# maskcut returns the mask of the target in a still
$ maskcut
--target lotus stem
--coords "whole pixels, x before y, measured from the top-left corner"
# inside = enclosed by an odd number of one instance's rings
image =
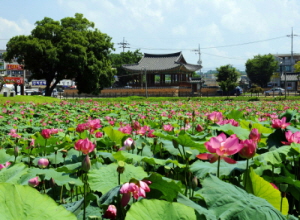
[[[45,139],[45,143],[44,152],[44,156],[46,156],[46,149],[47,143],[47,139]]]
[[[217,177],[219,178],[220,162],[220,155],[218,158],[217,172]]]
[[[245,180],[244,189],[246,190],[247,183],[248,179],[247,181],[248,175],[248,171],[249,167],[248,169],[249,165],[249,159],[247,159],[246,164],[246,171],[244,175],[245,175]]]

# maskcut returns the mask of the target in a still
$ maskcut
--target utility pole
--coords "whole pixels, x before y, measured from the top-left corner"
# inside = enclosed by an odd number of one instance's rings
[[[123,42],[118,43],[118,45],[122,45],[118,48],[123,48],[123,53],[125,48],[130,48],[130,47],[126,46],[130,44],[125,42],[125,38],[123,36]]]
[[[199,43],[198,48],[199,49],[191,50],[197,53],[194,53],[199,55],[199,58],[197,62],[199,65],[202,65],[201,54],[200,48],[200,44]],[[201,67],[200,69],[200,77],[201,75]]]
[[[291,71],[294,72],[294,65],[293,50],[293,37],[295,36],[299,36],[294,34],[293,33],[293,26],[291,30],[291,35],[286,35],[287,37],[291,37]]]

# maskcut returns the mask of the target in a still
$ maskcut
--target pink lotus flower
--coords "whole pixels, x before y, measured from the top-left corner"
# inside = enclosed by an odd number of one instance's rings
[[[124,142],[124,146],[130,146],[131,148],[131,146],[134,142],[135,141],[131,138],[127,138]]]
[[[153,133],[155,130],[154,129],[150,129],[148,132],[147,137],[153,138],[156,137]]]
[[[0,164],[0,170],[9,166],[10,165],[12,164],[9,162],[4,163],[6,164]]]
[[[138,121],[134,121],[132,124],[133,129],[137,130],[140,129],[141,126],[139,122]]]
[[[163,130],[166,131],[170,132],[173,131],[174,127],[172,125],[168,124],[164,125],[163,126]]]
[[[125,125],[127,126],[119,127],[121,128],[117,129],[123,133],[127,134],[131,134],[132,130],[131,126],[129,125]]]
[[[59,129],[57,129],[51,128],[50,130],[51,134],[57,134],[59,131]]]
[[[101,123],[100,119],[95,119],[93,120],[88,120],[86,124],[88,125],[90,132],[91,133],[92,133],[99,128],[100,128],[103,126],[99,123]]]
[[[290,130],[286,132],[285,131],[285,136],[287,140],[287,142],[282,141],[282,143],[286,145],[290,145],[292,143],[300,143],[300,132],[298,131],[297,131],[294,133],[293,134]]]
[[[124,142],[124,146],[119,149],[119,151],[124,150],[128,150],[132,149],[132,144],[134,144],[134,140],[131,138],[127,138]]]
[[[50,138],[52,133],[51,134],[51,129],[44,129],[41,131],[41,135],[42,135],[44,139],[49,139]]]
[[[34,147],[35,141],[35,139],[31,139],[30,146],[30,147]]]
[[[16,133],[16,129],[12,129],[11,128],[10,133],[7,134],[14,138],[21,138],[21,136]]]
[[[78,124],[76,128],[76,132],[82,133],[83,132],[88,129],[88,125],[85,123],[81,124]]]
[[[239,155],[244,158],[249,159],[253,157],[255,155],[257,146],[257,142],[251,139],[247,140],[243,140],[240,142],[244,147],[239,151]]]
[[[280,120],[281,119],[276,119],[272,120],[272,127],[276,129],[284,129],[292,123],[287,123],[286,121],[286,117],[284,117]]]
[[[217,112],[216,111],[212,112],[211,114],[209,114],[207,118],[209,118],[207,119],[215,123],[221,122],[223,120],[223,116],[221,112]]]
[[[28,181],[28,183],[31,187],[35,187],[39,185],[39,177],[35,177],[31,179]]]
[[[107,211],[106,209],[104,216],[102,217],[113,220],[116,218],[117,214],[117,210],[115,206],[113,205],[109,205]]]
[[[236,127],[240,126],[239,125],[239,123],[233,119],[225,119],[227,120],[222,120],[216,123],[220,125],[230,124]]]
[[[199,124],[196,126],[196,131],[201,132],[205,129]]]
[[[123,194],[122,198],[121,203],[123,207],[127,205],[131,197],[131,194],[137,200],[140,196],[145,198],[146,196],[146,192],[151,192],[149,186],[147,185],[152,183],[149,181],[139,181],[136,183],[132,183],[134,182],[123,184],[120,190],[120,193]]]
[[[49,164],[49,160],[45,158],[42,158],[38,160],[38,166],[43,169],[47,167]]]
[[[260,133],[259,133],[257,128],[253,128],[250,133],[249,135],[249,139],[250,139],[258,143],[260,141],[260,137],[261,137]]]
[[[103,133],[101,132],[96,132],[95,136],[96,138],[100,138],[103,137]]]
[[[225,162],[232,164],[236,163],[236,161],[228,157],[228,156],[233,155],[239,152],[243,147],[243,145],[239,143],[239,139],[237,138],[235,134],[232,135],[228,138],[226,138],[226,134],[222,133],[216,137],[212,137],[209,141],[204,144],[206,148],[211,154],[207,153],[205,153],[197,155],[197,159],[198,158],[202,160],[209,160],[210,163],[213,163],[217,161],[219,157],[225,160]]]
[[[95,147],[95,145],[87,138],[85,139],[81,139],[76,142],[74,148],[79,151],[80,151],[84,154],[87,154],[93,151]]]

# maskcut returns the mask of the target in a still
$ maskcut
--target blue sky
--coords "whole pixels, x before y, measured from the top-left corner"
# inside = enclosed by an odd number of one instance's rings
[[[245,62],[256,54],[264,54],[291,53],[291,37],[286,36],[291,34],[292,26],[295,34],[293,41],[293,53],[300,53],[300,0],[295,0],[0,0],[0,49],[5,49],[7,41],[12,37],[18,35],[29,35],[34,26],[35,22],[41,20],[46,16],[58,21],[65,17],[72,17],[77,13],[81,13],[88,19],[94,22],[96,27],[102,32],[107,34],[111,37],[116,49],[114,53],[122,52],[119,44],[124,38],[129,45],[129,50],[139,49],[143,53],[163,54],[181,51],[188,63],[196,64],[200,56],[194,51],[200,43],[203,72],[225,65],[230,64],[241,70],[245,70]]]

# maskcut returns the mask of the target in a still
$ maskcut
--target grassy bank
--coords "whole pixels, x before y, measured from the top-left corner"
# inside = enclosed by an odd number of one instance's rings
[[[149,97],[149,98],[138,96],[130,96],[128,97],[105,98],[93,98],[91,99],[95,101],[108,102],[113,102],[136,101],[147,101],[151,102],[170,101],[209,101],[213,102],[232,101],[272,101],[289,100],[293,101],[300,100],[300,96],[288,96],[285,100],[285,96],[271,97],[266,97],[262,96],[258,97],[243,96],[233,97],[235,96],[227,97]],[[19,95],[14,97],[6,97],[0,96],[0,105],[8,101],[13,102],[26,102],[43,103],[47,102],[50,103],[55,102],[59,102],[62,100],[66,100],[71,102],[75,101],[83,100],[78,98],[72,99],[73,98],[63,99],[55,98],[51,97],[39,96],[23,96]],[[88,98],[84,100],[90,100],[91,98]]]

